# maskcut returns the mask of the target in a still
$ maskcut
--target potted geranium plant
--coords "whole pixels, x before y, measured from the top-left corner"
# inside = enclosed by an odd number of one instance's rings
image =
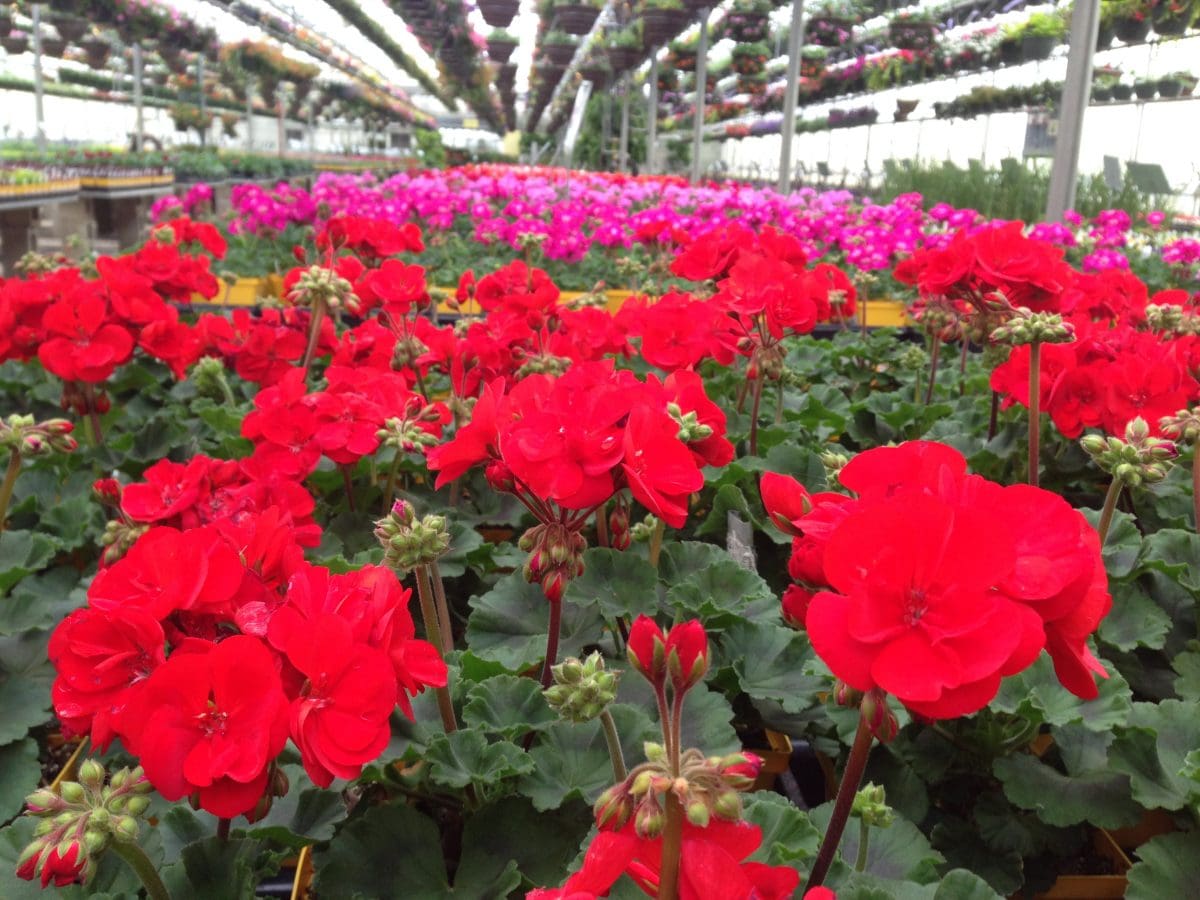
[[[824,47],[804,47],[801,54],[800,69],[801,76],[805,78],[819,78],[825,70],[828,52]]]
[[[725,36],[735,41],[750,43],[762,41],[768,37],[770,30],[768,15],[774,6],[767,0],[739,0],[730,9],[723,23]]]
[[[936,26],[928,12],[922,11],[899,13],[890,20],[888,30],[889,40],[895,47],[917,51],[928,50],[933,47],[936,33]]]
[[[696,47],[693,41],[677,40],[670,43],[668,61],[672,68],[685,72],[691,71],[695,68],[696,60]]]
[[[830,2],[821,5],[813,11],[805,29],[805,38],[809,43],[830,47],[846,46],[852,36],[852,29],[857,20],[853,8],[844,3]]]
[[[734,47],[731,56],[731,68],[740,75],[755,75],[763,72],[769,55],[769,50],[765,44],[759,43],[739,44]]]
[[[1139,43],[1145,40],[1150,30],[1150,4],[1144,0],[1116,0],[1113,4],[1113,26],[1116,37],[1126,44]]]
[[[1183,34],[1194,23],[1198,10],[1196,0],[1154,0],[1152,7],[1151,18],[1153,29],[1157,34],[1165,36],[1175,36]]]

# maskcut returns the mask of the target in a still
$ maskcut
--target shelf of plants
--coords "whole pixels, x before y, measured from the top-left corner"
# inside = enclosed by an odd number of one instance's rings
[[[26,256],[0,289],[0,896],[200,896],[633,898],[812,898],[1188,897],[1200,875],[1200,658],[1196,616],[1200,464],[1200,244],[1173,214],[1118,211],[1026,227],[908,194],[884,205],[826,193],[524,167],[481,166],[236,187],[228,213],[212,219],[208,184],[156,205],[149,239],[120,256]],[[214,309],[246,278],[258,278],[248,308]],[[0,187],[50,183],[16,166],[0,170]],[[905,329],[870,327],[880,303],[902,311]]]

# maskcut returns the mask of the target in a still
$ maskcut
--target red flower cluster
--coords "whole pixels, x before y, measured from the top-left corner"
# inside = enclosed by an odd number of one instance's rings
[[[801,620],[816,651],[838,677],[857,690],[884,689],[917,713],[934,719],[970,714],[986,705],[996,694],[1002,677],[1022,671],[1046,648],[1065,687],[1085,700],[1098,694],[1093,676],[1105,674],[1086,642],[1111,606],[1097,534],[1081,515],[1054,493],[1023,485],[1004,487],[967,473],[965,460],[956,450],[937,443],[911,442],[862,452],[842,469],[839,479],[857,498],[834,494],[809,495],[799,483],[781,476],[764,477],[763,500],[771,517],[795,537],[789,572],[804,585],[804,594],[785,597],[788,618]]]
[[[743,822],[730,822],[714,819],[705,828],[684,823],[680,855],[679,900],[789,900],[801,881],[799,872],[790,866],[776,866],[746,861],[762,844],[762,831],[759,826]],[[535,889],[526,895],[527,900],[589,900],[605,896],[620,877],[627,874],[649,897],[657,896],[662,863],[662,838],[641,838],[636,833],[634,820],[630,819],[620,830],[602,831],[590,842],[581,870],[569,878],[562,888]]]
[[[943,298],[979,306],[988,294],[999,290],[1013,307],[1027,307],[1034,311],[1059,311],[1063,293],[1073,280],[1074,273],[1063,260],[1064,249],[1052,243],[1027,237],[1022,222],[1011,222],[971,231],[959,231],[945,247],[919,250],[895,267],[893,276],[902,283],[916,286],[924,298]]]
[[[327,389],[308,393],[303,371],[293,367],[274,385],[259,392],[254,399],[255,409],[243,419],[242,434],[255,443],[255,451],[249,462],[258,469],[280,473],[301,480],[314,470],[322,454],[340,465],[352,465],[375,452],[380,444],[379,432],[388,420],[397,419],[404,426],[439,439],[442,427],[450,418],[449,410],[441,403],[427,404],[423,398],[409,390],[405,375],[386,369],[356,369],[330,365],[326,372]]]
[[[491,485],[516,495],[542,514],[550,503],[564,510],[590,512],[626,486],[649,510],[675,527],[684,524],[689,496],[703,485],[702,465],[722,466],[732,460],[733,448],[724,437],[725,415],[706,395],[698,375],[688,371],[676,372],[662,383],[652,375],[643,383],[631,372],[615,369],[611,362],[574,364],[563,376],[532,375],[508,389],[500,380],[490,383],[477,401],[470,422],[458,430],[452,440],[428,453],[430,468],[439,472],[437,487],[454,480],[476,465],[486,464]]]
[[[1196,374],[1200,369],[1200,339],[1191,336],[1167,341],[1148,331],[1135,331],[1129,326],[1109,328],[1088,323],[1077,330],[1077,341],[1067,344],[1046,344],[1040,350],[1040,374],[1041,406],[1064,436],[1075,439],[1088,427],[1101,428],[1109,434],[1122,435],[1128,422],[1139,416],[1156,428],[1159,420],[1194,402],[1200,395]],[[1004,396],[1005,406],[1029,404],[1029,346],[1020,346],[991,374],[991,387]]]
[[[117,737],[138,759],[155,788],[170,801],[192,795],[201,807],[219,816],[263,815],[270,802],[269,783],[273,763],[290,735],[313,782],[327,787],[335,777],[353,778],[382,751],[390,737],[389,716],[397,704],[411,717],[410,697],[426,687],[446,684],[446,667],[430,643],[417,640],[408,608],[409,594],[390,571],[372,565],[343,576],[306,564],[284,514],[274,507],[241,524],[228,520],[182,531],[162,526],[149,529],[123,558],[101,571],[88,590],[88,606],[69,615],[52,634],[49,654],[58,672],[52,692],[56,712],[69,732],[89,734],[101,748]]]
[[[397,224],[389,220],[345,214],[329,219],[317,233],[316,242],[318,248],[325,251],[346,250],[373,264],[402,253],[421,253],[425,248],[420,228],[413,223]]]

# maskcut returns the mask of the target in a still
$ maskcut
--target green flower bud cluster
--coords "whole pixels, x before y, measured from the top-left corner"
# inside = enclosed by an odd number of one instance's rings
[[[1165,436],[1183,444],[1195,444],[1200,438],[1200,406],[1192,410],[1181,409],[1173,416],[1164,417],[1160,419],[1160,429]]]
[[[314,309],[322,302],[329,311],[344,308],[353,313],[360,311],[360,302],[354,293],[350,282],[338,274],[335,270],[318,265],[312,265],[302,274],[288,295],[288,299],[297,306],[306,306]]]
[[[437,422],[440,418],[440,412],[432,405],[427,405],[418,410],[415,416],[402,418],[394,417],[386,419],[383,428],[378,430],[376,436],[383,446],[390,447],[402,452],[422,452],[428,447],[437,444],[439,438],[421,427],[422,422]]]
[[[149,524],[141,524],[127,521],[123,518],[107,521],[100,543],[105,548],[102,553],[105,565],[110,565],[123,557],[143,534],[150,528]]]
[[[961,330],[959,313],[947,303],[937,302],[930,302],[917,316],[919,323],[928,334],[938,336],[941,340],[948,341],[956,339]]]
[[[570,358],[554,356],[548,353],[528,355],[517,371],[517,377],[522,378],[539,374],[558,376],[566,372],[571,364]]]
[[[581,575],[584,569],[583,556],[587,543],[581,533],[560,523],[538,524],[525,532],[518,542],[518,547],[529,555],[523,567],[523,575],[529,583],[540,583],[547,597],[554,602],[560,600],[569,581]]]
[[[630,528],[630,536],[633,541],[644,542],[649,541],[655,532],[659,521],[655,516],[648,514],[642,521],[634,523]]]
[[[682,443],[690,443],[705,440],[713,434],[713,428],[700,422],[696,411],[683,412],[679,404],[670,401],[667,405],[668,412],[680,427],[677,437]]]
[[[1075,338],[1074,325],[1063,320],[1062,315],[1049,313],[1035,313],[1025,307],[1018,307],[1014,312],[1013,317],[993,330],[990,335],[991,342],[1016,346],[1037,343],[1048,343],[1053,344],[1074,342]]]
[[[892,825],[894,821],[894,812],[886,803],[885,789],[872,783],[868,783],[857,792],[853,800],[850,816],[860,818],[867,826],[882,828],[886,828]]]
[[[706,827],[713,817],[731,822],[740,820],[743,812],[741,793],[753,786],[762,762],[758,757],[745,753],[736,753],[721,757],[707,757],[697,749],[687,749],[680,755],[679,776],[671,776],[666,750],[660,745],[648,742],[644,747],[647,761],[634,769],[625,780],[604,792],[593,807],[598,827],[620,829],[632,816],[638,836],[649,839],[660,836],[666,824],[665,804],[667,793],[675,794],[689,822],[698,827]]]
[[[547,238],[546,234],[524,233],[518,237],[517,242],[518,249],[524,254],[528,254],[534,251],[540,250]]]
[[[39,789],[27,797],[24,814],[38,820],[33,839],[18,858],[18,873],[25,877],[35,877],[56,851],[55,859],[71,859],[78,872],[77,880],[84,884],[95,874],[99,857],[112,842],[132,843],[137,840],[140,828],[139,818],[149,809],[152,787],[140,767],[118,770],[105,785],[105,769],[97,760],[87,759],[79,766],[78,781],[63,781],[56,792],[48,788]]]
[[[198,395],[220,402],[232,395],[226,376],[226,370],[222,361],[214,357],[204,356],[194,365],[189,376],[196,389]]]
[[[601,281],[594,285],[592,289],[572,300],[567,304],[571,309],[592,308],[603,309],[607,307],[608,300],[605,283]],[[621,261],[618,261],[618,270],[621,266]]]
[[[819,458],[825,470],[826,482],[831,486],[836,485],[839,473],[850,460],[849,456],[839,451],[833,450],[829,450],[821,453]]]
[[[1159,332],[1178,333],[1184,321],[1186,313],[1183,307],[1170,304],[1147,304],[1145,311],[1146,322],[1149,330]]]
[[[543,692],[549,706],[565,719],[578,723],[588,722],[598,717],[605,708],[615,700],[619,673],[605,671],[603,658],[599,652],[593,652],[584,661],[571,657],[552,667],[553,684]]]
[[[427,345],[410,335],[398,338],[394,346],[391,364],[391,368],[396,372],[413,366],[419,358],[428,351]]]
[[[438,515],[427,515],[419,520],[411,503],[398,499],[389,514],[375,523],[375,535],[384,549],[383,564],[399,571],[409,571],[420,565],[429,565],[449,551],[450,539],[446,517]]]
[[[23,457],[34,457],[45,456],[55,452],[69,453],[77,449],[77,441],[71,436],[74,426],[69,420],[56,418],[37,423],[32,415],[20,414],[13,414],[0,421],[0,448],[6,448]]]
[[[35,251],[27,251],[17,261],[14,266],[16,274],[22,277],[27,278],[39,275],[46,275],[60,268],[61,262],[53,257],[45,254],[40,254]]]
[[[1174,441],[1153,437],[1145,420],[1139,417],[1127,423],[1125,440],[1111,436],[1107,437],[1097,434],[1088,434],[1080,439],[1080,445],[1101,469],[1131,487],[1138,487],[1144,484],[1154,484],[1164,480],[1178,451]]]
[[[908,346],[900,356],[898,363],[900,368],[905,371],[914,372],[924,371],[927,367],[929,362],[929,354],[920,346],[913,344]]]

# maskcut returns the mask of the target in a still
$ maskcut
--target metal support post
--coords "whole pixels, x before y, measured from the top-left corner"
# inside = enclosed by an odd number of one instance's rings
[[[197,71],[198,103],[201,116],[201,122],[204,122],[207,117],[207,101],[205,89],[205,57],[203,53],[199,53],[197,61]],[[210,129],[209,125],[204,125],[200,131],[202,148],[207,145],[208,133]]]
[[[621,104],[621,117],[619,139],[618,170],[624,172],[629,170],[629,157],[630,95],[633,88],[631,75],[627,75],[625,80]]]
[[[1090,98],[1094,54],[1099,26],[1100,0],[1076,0],[1073,8],[1069,46],[1075,51],[1069,55],[1066,75],[1060,105],[1059,126],[1049,184],[1046,214],[1047,221],[1060,221],[1064,214],[1075,202],[1078,162],[1084,117]]]
[[[39,152],[46,152],[46,138],[44,120],[44,110],[43,106],[44,94],[42,60],[42,47],[40,26],[41,22],[41,4],[34,4],[32,8],[32,30],[34,57],[34,87],[35,109],[35,138]]]
[[[655,171],[657,128],[658,98],[658,81],[659,63],[657,53],[651,54],[651,64],[648,79],[649,88],[647,110],[647,145],[644,172],[652,175]]]
[[[791,190],[792,173],[792,153],[795,130],[795,116],[798,96],[801,50],[803,43],[804,20],[803,0],[794,0],[788,40],[788,61],[784,100],[783,120],[781,126],[781,143],[778,182],[777,187],[782,194]]]
[[[134,148],[136,152],[141,152],[143,148],[143,138],[145,129],[143,87],[144,67],[142,49],[139,43],[134,43],[132,50],[134,101],[135,107],[135,129]]]
[[[707,72],[708,32],[709,8],[702,8],[700,12],[700,29],[695,72],[696,90],[695,94],[691,173],[691,179],[693,183],[699,182],[702,171],[701,157],[702,137],[704,122]]]

